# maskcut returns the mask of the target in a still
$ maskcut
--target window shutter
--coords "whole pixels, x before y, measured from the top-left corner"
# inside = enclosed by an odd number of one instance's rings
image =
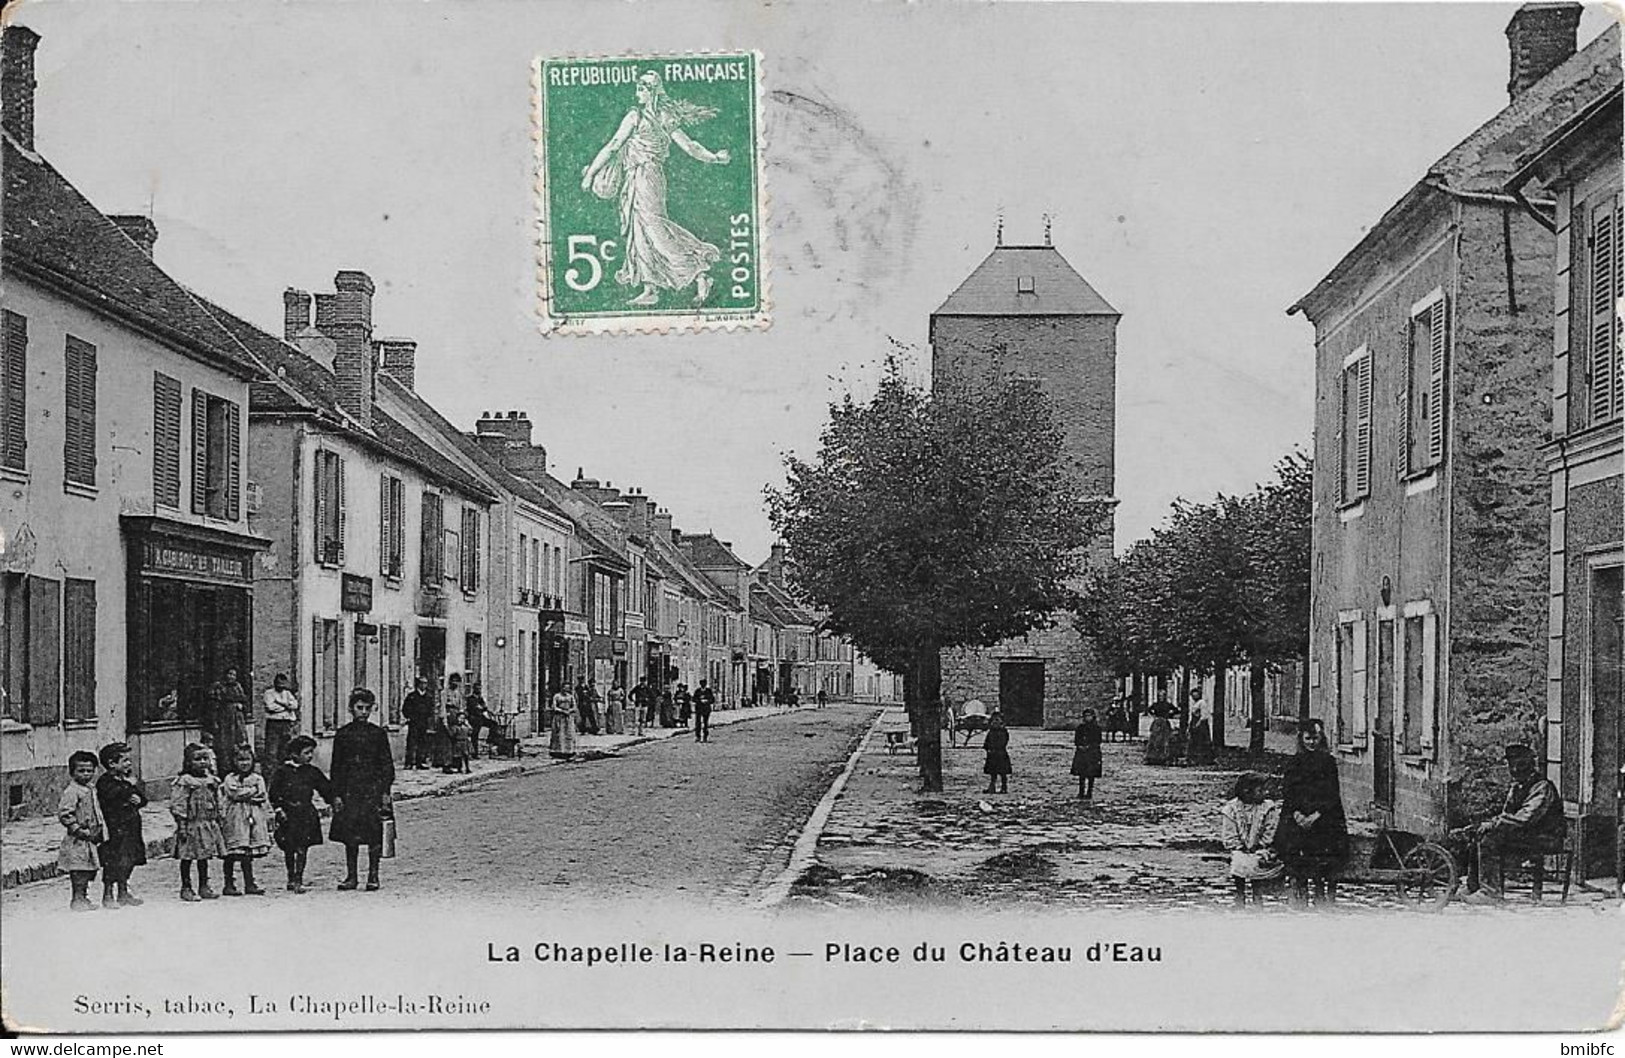
[[[1430,409],[1428,462],[1431,467],[1441,463],[1444,456],[1446,408],[1445,378],[1447,303],[1443,298],[1433,305],[1428,314],[1430,338],[1429,401]]]
[[[228,520],[237,521],[241,515],[241,437],[240,406],[235,402],[227,402],[227,479],[226,516]]]
[[[30,576],[28,580],[29,637],[29,665],[27,681],[27,722],[35,726],[54,725],[60,721],[60,658],[59,585],[57,580]]]
[[[1350,484],[1348,440],[1346,436],[1346,425],[1348,421],[1348,410],[1351,397],[1350,388],[1350,370],[1346,367],[1339,373],[1339,404],[1336,437],[1337,465],[1337,494],[1339,502],[1347,502],[1351,499]]]
[[[1625,248],[1625,201],[1617,193],[1614,198],[1614,255],[1612,273],[1614,283],[1613,298],[1609,308],[1614,323],[1611,371],[1613,386],[1613,416],[1625,415],[1625,364],[1622,360],[1621,337],[1623,324],[1619,317],[1619,301],[1625,294]]]
[[[70,578],[64,581],[64,689],[65,693],[64,712],[68,720],[93,720],[96,715],[95,699],[96,689],[95,654],[96,599],[94,581]]]
[[[441,535],[433,512],[439,497],[426,491],[422,496],[420,535],[420,580],[423,586],[432,589],[438,584],[438,556],[441,545]]]
[[[379,537],[380,572],[386,576],[391,575],[391,546],[392,535],[391,520],[392,510],[391,479],[386,473],[380,476],[380,514]]]
[[[326,564],[329,560],[327,541],[329,493],[330,486],[329,479],[330,472],[329,455],[325,450],[318,450],[315,454],[315,473],[313,477],[314,495],[315,500],[314,535],[315,556],[318,564]]]
[[[345,483],[344,460],[335,454],[332,458],[334,479],[334,490],[336,509],[336,553],[335,564],[342,565],[344,561],[344,548],[346,521],[345,498]]]
[[[192,513],[202,515],[207,512],[208,466],[208,395],[194,386],[192,390],[192,464],[191,468],[192,490]]]
[[[1413,316],[1409,321],[1405,333],[1405,365],[1403,370],[1400,397],[1401,414],[1396,447],[1396,464],[1397,476],[1402,479],[1410,474],[1410,439],[1415,427],[1414,416],[1414,396],[1416,359],[1415,348],[1420,321]]]
[[[1363,619],[1350,625],[1352,641],[1351,648],[1353,665],[1352,680],[1352,700],[1350,714],[1353,742],[1364,745],[1367,737],[1369,708],[1367,661],[1367,624]]]
[[[1369,494],[1372,450],[1372,357],[1368,354],[1358,361],[1358,392],[1355,479],[1355,494],[1362,497]]]
[[[1430,613],[1423,615],[1422,640],[1421,705],[1423,712],[1420,727],[1420,745],[1424,756],[1433,757],[1439,705],[1437,638],[1438,634],[1437,615]]]
[[[1591,299],[1590,376],[1590,420],[1593,425],[1601,423],[1613,416],[1617,372],[1615,301],[1616,280],[1614,273],[1618,257],[1615,209],[1610,204],[1595,211],[1592,218],[1590,283]]]
[[[181,385],[177,380],[163,374],[154,372],[154,418],[153,475],[155,500],[158,504],[179,508],[180,501]]]
[[[27,318],[7,310],[4,314],[4,361],[0,377],[0,401],[3,405],[3,421],[0,425],[0,460],[8,467],[19,470],[26,469],[26,429],[27,425],[26,402],[27,376]]]
[[[93,486],[96,480],[96,381],[97,366],[95,346],[70,335],[66,338],[65,359],[64,479],[77,484]]]

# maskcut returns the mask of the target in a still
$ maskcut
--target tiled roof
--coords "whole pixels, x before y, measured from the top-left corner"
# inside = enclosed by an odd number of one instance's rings
[[[1516,173],[1522,158],[1568,120],[1621,83],[1620,28],[1615,23],[1580,51],[1528,89],[1431,166],[1421,180],[1396,202],[1320,282],[1287,311],[1317,313],[1348,278],[1370,271],[1364,262],[1372,250],[1387,244],[1416,217],[1425,215],[1430,202],[1442,196],[1503,196],[1506,184]]]
[[[7,135],[3,147],[4,191],[4,264],[45,282],[58,284],[103,312],[151,330],[193,358],[247,379],[260,375],[258,364],[241,352],[197,301],[44,159],[21,148]]]
[[[418,435],[375,405],[370,432],[342,413],[337,402],[337,384],[331,372],[298,350],[212,302],[198,296],[196,300],[227,333],[270,374],[272,380],[256,382],[250,386],[250,412],[319,412],[347,426],[352,436],[416,467],[433,481],[457,489],[474,498],[492,502],[498,497],[486,486],[422,440]]]
[[[749,569],[749,565],[742,561],[726,546],[711,533],[699,534],[686,534],[682,535],[682,548],[696,566],[701,569]]]
[[[1116,316],[1120,314],[1051,246],[998,246],[932,315],[1005,316],[1013,315]]]

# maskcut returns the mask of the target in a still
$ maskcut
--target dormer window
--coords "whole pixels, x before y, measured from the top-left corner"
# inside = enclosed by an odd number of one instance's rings
[[[1031,295],[1036,293],[1034,276],[1017,276],[1017,291],[1018,295],[1023,294]]]

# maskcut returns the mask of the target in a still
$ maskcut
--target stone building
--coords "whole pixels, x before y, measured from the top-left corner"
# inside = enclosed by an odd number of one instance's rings
[[[1616,64],[1587,86],[1592,95],[1572,118],[1536,141],[1507,187],[1514,195],[1552,197],[1555,210],[1529,205],[1536,218],[1554,228],[1554,324],[1551,348],[1551,440],[1543,449],[1550,482],[1549,620],[1545,699],[1547,771],[1562,791],[1570,817],[1577,819],[1582,877],[1625,879],[1625,842],[1621,842],[1622,752],[1621,635],[1622,567],[1625,563],[1625,494],[1622,490],[1622,406],[1625,402],[1620,343],[1619,301],[1625,288],[1625,262],[1622,258],[1621,163],[1622,122],[1620,69]]]
[[[1288,311],[1303,313],[1315,327],[1314,507],[1309,685],[1311,713],[1325,721],[1338,758],[1349,811],[1425,834],[1491,809],[1504,780],[1501,747],[1516,740],[1542,747],[1546,706],[1549,486],[1543,450],[1549,435],[1553,235],[1505,191],[1517,148],[1571,117],[1599,79],[1618,78],[1619,40],[1612,32],[1575,55],[1579,4],[1549,3],[1521,7],[1508,26],[1512,71],[1510,104],[1433,165],[1316,286]]]
[[[35,32],[12,25],[3,31],[3,104],[4,343],[0,350],[0,756],[7,817],[55,810],[70,753],[122,740],[132,744],[139,778],[156,794],[179,769],[183,746],[197,739],[212,685],[230,668],[249,676],[254,554],[266,545],[248,527],[248,385],[262,370],[193,298],[152,259],[158,232],[150,218],[105,216],[35,150]]]
[[[1046,239],[1045,245],[999,245],[930,317],[930,336],[934,386],[950,380],[970,382],[996,374],[1037,379],[1052,403],[1064,437],[1063,458],[1091,496],[1109,498],[1114,495],[1116,329],[1120,316]],[[1073,726],[1084,707],[1101,708],[1113,691],[1113,674],[1098,664],[1068,617],[1059,617],[1054,625],[986,649],[945,651],[942,660],[942,691],[945,702],[958,703],[974,697],[999,705],[1010,725]],[[1109,528],[1099,538],[1090,557],[1110,557],[1113,537]]]

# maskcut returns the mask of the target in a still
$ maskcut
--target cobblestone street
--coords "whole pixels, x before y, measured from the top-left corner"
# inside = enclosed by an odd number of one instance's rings
[[[1072,732],[1013,728],[1010,751],[1014,765],[1009,794],[986,794],[981,743],[944,749],[944,793],[917,795],[916,759],[909,752],[887,753],[884,738],[871,738],[822,831],[813,865],[802,872],[791,892],[792,905],[864,906],[879,903],[937,903],[987,905],[1034,903],[1105,909],[1229,909],[1231,892],[1225,872],[1228,859],[1216,837],[1217,812],[1237,774],[1248,765],[1237,755],[1203,767],[1160,767],[1143,764],[1144,742],[1104,743],[1104,771],[1092,802],[1080,802],[1070,773]],[[1343,886],[1339,903],[1354,907],[1408,908],[1391,887]],[[1592,906],[1592,894],[1577,890],[1568,906]],[[1278,768],[1282,758],[1273,752],[1257,770]],[[1480,912],[1452,901],[1450,914]],[[884,718],[887,728],[903,724],[899,713]],[[1545,908],[1559,906],[1549,896]]]

